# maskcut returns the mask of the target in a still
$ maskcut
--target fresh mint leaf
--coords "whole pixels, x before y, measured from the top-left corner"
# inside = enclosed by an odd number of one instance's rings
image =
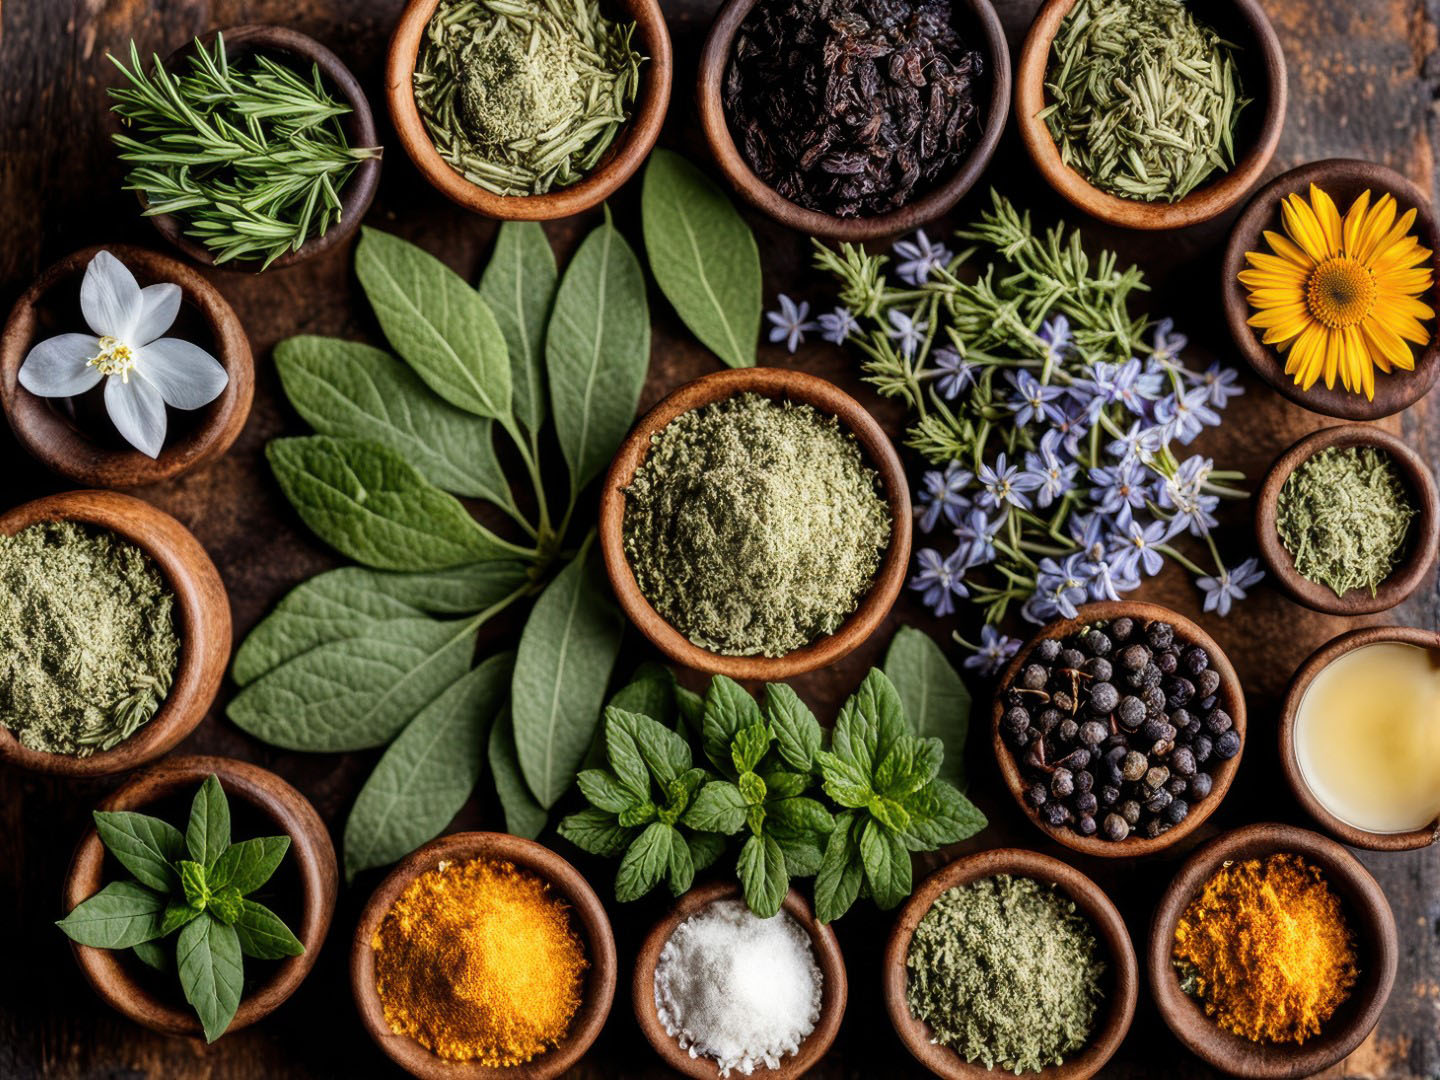
[[[664,787],[691,769],[692,759],[689,747],[683,738],[656,720],[649,717],[607,709],[607,726],[615,724],[629,733],[650,774]]]
[[[207,1043],[212,1043],[226,1031],[239,1005],[243,990],[242,955],[236,930],[203,913],[184,927],[177,942],[177,964],[182,990],[201,1022]]]
[[[672,830],[672,840],[670,846],[667,874],[667,882],[672,895],[677,897],[688,891],[693,883],[695,868],[689,845],[684,842],[680,834]]]
[[[718,833],[708,832],[696,832],[691,834],[686,838],[695,872],[700,873],[713,864],[725,850],[726,838]]]
[[[626,827],[638,827],[656,820],[659,814],[659,809],[654,803],[647,799],[632,803],[617,814],[617,820],[620,825]]]
[[[902,704],[889,679],[878,669],[871,669],[859,688],[843,705],[834,725],[831,748],[836,756],[854,765],[868,780],[899,738],[907,733]]]
[[[784,855],[774,838],[764,834],[750,836],[742,846],[737,864],[737,873],[749,908],[759,918],[770,918],[777,914],[789,889],[789,882]]]
[[[804,832],[812,832],[828,836],[835,826],[835,819],[821,802],[804,796],[769,800],[767,807],[773,825]]]
[[[816,756],[816,761],[820,768],[825,793],[842,806],[857,810],[866,806],[873,794],[869,779],[857,764],[834,753],[819,751]]]
[[[605,711],[603,734],[607,760],[621,786],[633,794],[633,798],[648,799],[651,793],[650,773],[631,726],[622,719],[632,715],[608,706]]]
[[[629,682],[614,694],[606,705],[611,708],[648,717],[667,726],[673,726],[676,709],[676,685],[674,673],[662,665],[647,662],[639,666]]]
[[[233,924],[239,946],[245,956],[269,960],[301,955],[305,952],[304,946],[275,913],[263,905],[251,900],[240,900],[239,912]]]
[[[737,786],[748,806],[759,806],[764,803],[767,793],[767,788],[763,780],[755,772],[744,772],[738,777]]]
[[[744,826],[748,803],[744,796],[736,785],[725,781],[712,781],[703,786],[681,819],[686,826],[707,832],[733,835]]]
[[[704,713],[704,697],[678,685],[675,688],[675,705],[679,720],[676,726],[679,733],[687,737],[694,743],[701,743]]]
[[[203,908],[186,903],[172,902],[165,907],[161,924],[161,936],[166,936],[186,925],[202,913]]]
[[[791,687],[783,683],[771,683],[765,687],[765,717],[775,735],[780,756],[787,765],[802,773],[810,773],[814,767],[814,758],[822,744],[822,731],[816,718]]]
[[[620,814],[637,803],[649,800],[647,795],[639,795],[608,772],[599,769],[581,770],[577,777],[577,784],[582,794],[593,806],[612,814]]]
[[[143,885],[163,893],[171,891],[178,883],[172,864],[185,854],[185,838],[175,827],[160,819],[139,813],[95,811],[93,817],[98,835],[107,850]]]
[[[743,774],[754,770],[767,753],[773,737],[767,726],[762,723],[743,728],[736,733],[731,745],[731,756],[733,765],[737,773]]]
[[[876,904],[883,910],[894,908],[912,892],[912,872],[909,852],[894,834],[874,819],[865,822],[860,835],[859,844],[866,880]]]
[[[581,849],[591,854],[608,857],[618,856],[628,847],[638,834],[637,830],[619,825],[614,814],[590,807],[563,819],[557,830],[560,835]]]
[[[872,797],[866,808],[872,818],[893,831],[899,832],[909,827],[910,815],[903,805],[889,798],[877,795]]]
[[[543,831],[548,817],[547,811],[536,802],[524,780],[516,751],[509,706],[507,704],[492,727],[489,740],[488,754],[491,773],[505,818],[506,830],[511,834],[534,840]]]
[[[186,846],[193,860],[207,870],[231,844],[231,823],[229,805],[218,777],[211,773],[203,783],[193,799],[185,835]],[[183,863],[180,875],[184,883]]]
[[[200,862],[192,860],[182,860],[175,864],[179,873],[181,889],[186,905],[201,911],[205,910],[211,895],[207,879],[205,866]]]
[[[835,826],[829,837],[815,883],[815,911],[817,919],[823,923],[830,923],[844,915],[856,900],[865,875],[858,844],[854,838],[855,815],[851,813],[836,815]]]
[[[793,797],[802,794],[811,784],[811,776],[778,768],[767,768],[760,771],[759,775],[766,785],[767,798],[771,800]]]
[[[616,879],[616,900],[626,902],[637,899],[654,887],[668,871],[672,843],[683,843],[683,839],[672,826],[657,822],[649,825],[630,846],[621,860]]]
[[[67,916],[56,924],[72,940],[81,945],[106,949],[124,949],[161,937],[161,917],[167,902],[165,896],[133,881],[114,881],[74,908]]]
[[[558,280],[556,260],[542,226],[535,222],[505,221],[499,227],[494,250],[480,281],[479,292],[491,310],[507,344],[510,363],[513,414],[531,434],[538,432],[547,414],[543,364],[545,331],[549,320]]]
[[[935,780],[907,799],[905,805],[910,819],[908,825],[898,834],[901,840],[911,851],[927,851],[969,838],[984,829],[988,823],[985,815],[952,785],[940,780]]]
[[[269,880],[283,859],[290,846],[290,836],[274,836],[246,840],[232,845],[224,851],[207,873],[207,884],[213,892],[232,886],[243,896],[255,891]]]
[[[706,755],[719,768],[726,771],[732,767],[730,748],[737,734],[743,729],[754,726],[763,726],[764,722],[759,706],[749,692],[727,676],[718,675],[713,677],[706,693],[702,740]]]
[[[965,784],[964,751],[972,705],[970,693],[938,644],[927,633],[911,627],[902,627],[893,638],[884,660],[884,669],[901,699],[905,717],[912,732],[918,736],[940,738],[944,748],[941,778],[963,789]]]
[[[240,892],[233,886],[227,886],[215,892],[209,897],[205,910],[225,925],[233,925],[240,916],[243,902]]]

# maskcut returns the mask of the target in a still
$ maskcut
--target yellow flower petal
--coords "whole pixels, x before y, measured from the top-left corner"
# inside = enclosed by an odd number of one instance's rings
[[[1323,231],[1311,207],[1297,194],[1291,194],[1282,204],[1282,218],[1286,231],[1295,242],[1317,263],[1323,261],[1330,253],[1326,245]]]
[[[1308,273],[1287,260],[1271,254],[1256,252],[1246,252],[1246,261],[1252,269],[1240,272],[1243,274],[1257,271],[1281,275],[1288,280],[1303,282]]]
[[[1395,293],[1414,296],[1424,292],[1430,288],[1434,276],[1428,268],[1414,267],[1376,271],[1374,275],[1377,289],[1382,294]]]
[[[1341,218],[1334,202],[1328,194],[1312,182],[1309,191],[1311,204],[1328,252],[1334,254],[1342,251],[1343,235]]]
[[[1360,261],[1368,264],[1375,253],[1376,243],[1388,233],[1396,215],[1397,206],[1394,197],[1386,193],[1371,210],[1361,228],[1356,248],[1351,254]]]
[[[1292,345],[1285,373],[1294,375],[1296,384],[1308,389],[1316,381],[1323,369],[1326,332],[1319,323],[1311,323]]]
[[[1352,255],[1357,250],[1361,229],[1368,211],[1371,192],[1367,188],[1353,203],[1345,217],[1342,230],[1344,253]]]
[[[1398,335],[1378,321],[1372,318],[1364,321],[1359,328],[1370,348],[1371,354],[1384,370],[1389,371],[1392,365],[1402,370],[1413,370],[1414,364],[1413,356],[1409,347]]]
[[[1302,249],[1282,234],[1269,230],[1265,230],[1262,235],[1276,255],[1293,264],[1303,272],[1308,273],[1317,264]]]
[[[1302,303],[1280,306],[1267,307],[1252,314],[1247,321],[1248,325],[1255,327],[1270,327],[1275,326],[1282,322],[1294,319],[1309,320],[1308,308]]]

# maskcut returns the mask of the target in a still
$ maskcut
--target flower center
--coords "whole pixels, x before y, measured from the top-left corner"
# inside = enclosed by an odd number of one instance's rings
[[[106,376],[120,375],[123,381],[128,382],[128,374],[136,361],[135,354],[128,345],[116,338],[108,335],[98,338],[99,353],[88,360],[87,364],[95,367]]]
[[[1312,272],[1309,280],[1307,298],[1309,310],[1317,320],[1329,329],[1342,329],[1358,325],[1371,311],[1377,295],[1377,288],[1371,271],[1360,262],[1345,256],[1337,256],[1323,262]]]

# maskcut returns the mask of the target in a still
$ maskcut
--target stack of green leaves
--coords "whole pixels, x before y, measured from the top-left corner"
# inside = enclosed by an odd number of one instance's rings
[[[272,910],[249,897],[269,881],[290,847],[288,836],[263,837],[232,844],[229,804],[217,776],[211,774],[196,793],[184,834],[163,819],[132,812],[94,812],[95,827],[105,847],[134,878],[114,881],[77,906],[57,925],[77,944],[104,949],[132,949],[143,962],[160,971],[177,970],[182,990],[201,1022],[208,1043],[225,1033],[243,998],[243,957],[272,960],[303,954],[305,948]],[[160,941],[178,931],[174,955]]]

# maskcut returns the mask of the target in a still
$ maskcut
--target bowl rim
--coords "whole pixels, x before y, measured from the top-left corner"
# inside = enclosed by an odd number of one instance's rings
[[[713,372],[673,389],[638,421],[618,450],[606,474],[600,497],[598,528],[601,551],[611,586],[626,616],[663,654],[692,669],[742,680],[778,681],[831,664],[855,649],[881,626],[898,596],[905,577],[911,549],[913,515],[903,463],[886,433],[858,401],[830,381],[792,369],[753,367]],[[653,437],[681,414],[744,393],[754,393],[801,402],[838,419],[843,428],[855,436],[870,466],[878,473],[892,521],[891,539],[869,590],[859,604],[835,632],[780,657],[723,655],[697,646],[663,619],[642,593],[626,558],[623,537],[625,491],[648,453]]]
[[[1337,843],[1310,830],[1274,823],[1258,823],[1220,834],[1189,855],[1155,908],[1146,957],[1147,976],[1157,1009],[1170,1030],[1189,1051],[1217,1069],[1242,1077],[1300,1077],[1315,1074],[1343,1059],[1365,1039],[1377,1023],[1393,987],[1398,959],[1397,933],[1392,910],[1379,884],[1358,860]],[[1360,948],[1367,950],[1373,963],[1361,969],[1375,972],[1373,984],[1338,1037],[1324,1033],[1302,1045],[1254,1043],[1219,1028],[1193,999],[1184,994],[1171,968],[1170,955],[1175,926],[1192,897],[1225,861],[1283,852],[1295,853],[1322,868],[1331,887],[1346,902]]]
[[[632,980],[632,999],[636,1022],[659,1057],[672,1069],[696,1080],[717,1080],[719,1073],[713,1058],[692,1057],[665,1029],[658,1016],[653,987],[655,972],[662,949],[683,921],[715,902],[730,899],[743,900],[743,890],[732,880],[696,886],[680,897],[646,934],[637,953]],[[782,902],[782,911],[792,917],[808,934],[823,978],[821,1014],[795,1054],[782,1059],[779,1068],[758,1070],[771,1080],[789,1080],[803,1075],[827,1053],[840,1028],[848,999],[848,979],[842,951],[831,925],[819,923],[803,895],[791,887]]]
[[[0,334],[0,403],[16,438],[28,453],[52,470],[88,487],[134,487],[172,479],[227,453],[246,424],[253,400],[255,377],[253,354],[240,318],[219,290],[192,268],[166,254],[127,244],[100,244],[75,251],[48,266],[17,299]],[[215,402],[201,408],[214,410],[207,420],[163,447],[158,457],[153,459],[133,447],[115,448],[103,446],[69,424],[42,399],[19,384],[19,371],[38,336],[37,306],[45,295],[71,278],[81,278],[90,261],[102,250],[111,253],[142,279],[178,284],[184,300],[205,319],[217,357],[230,379]]]
[[[1300,708],[1306,692],[1316,676],[1336,660],[1352,651],[1372,644],[1392,642],[1413,645],[1440,654],[1440,632],[1405,626],[1380,626],[1354,629],[1341,634],[1322,645],[1303,662],[1290,681],[1280,712],[1278,735],[1282,769],[1296,800],[1321,827],[1344,843],[1359,848],[1378,851],[1408,851],[1429,847],[1440,835],[1440,814],[1430,825],[1401,833],[1376,833],[1350,825],[1329,811],[1310,788],[1299,762],[1295,734]]]
[[[756,175],[738,149],[731,134],[722,101],[721,89],[736,35],[757,0],[726,0],[714,19],[699,57],[696,93],[699,117],[711,154],[726,180],[748,203],[789,228],[825,239],[851,241],[879,239],[911,231],[947,213],[974,185],[989,164],[999,144],[1009,114],[1012,78],[1009,49],[1002,24],[990,0],[960,0],[981,31],[981,46],[989,63],[990,95],[985,107],[979,138],[950,178],[911,202],[884,214],[849,219],[805,208],[780,195]]]
[[[1130,858],[1151,855],[1170,847],[1195,831],[1218,809],[1237,774],[1247,739],[1247,710],[1243,684],[1225,652],[1211,636],[1193,620],[1160,604],[1123,600],[1080,605],[1075,619],[1058,619],[1044,626],[1018,651],[1000,677],[992,700],[991,743],[1006,787],[1026,818],[1055,842],[1082,854],[1104,858]],[[1040,640],[1065,636],[1090,623],[1121,618],[1169,622],[1183,641],[1204,647],[1210,656],[1210,665],[1221,673],[1221,684],[1217,693],[1241,740],[1240,752],[1211,771],[1212,791],[1192,807],[1185,820],[1155,838],[1130,836],[1116,843],[1097,835],[1085,838],[1068,827],[1054,827],[1041,820],[1024,799],[1025,781],[1011,748],[1004,743],[1001,733],[1005,689],[1014,681]]]
[[[1257,249],[1263,229],[1278,227],[1280,199],[1293,192],[1306,193],[1313,182],[1332,195],[1353,185],[1385,191],[1395,196],[1402,209],[1409,205],[1417,209],[1416,230],[1434,253],[1429,266],[1437,276],[1428,296],[1433,305],[1440,294],[1440,222],[1424,192],[1409,179],[1382,165],[1357,159],[1332,157],[1303,164],[1272,179],[1255,193],[1230,230],[1222,258],[1221,303],[1233,343],[1257,375],[1274,390],[1305,409],[1346,421],[1377,420],[1401,411],[1425,396],[1440,376],[1440,325],[1432,325],[1430,344],[1415,354],[1415,369],[1400,378],[1383,375],[1377,379],[1375,400],[1318,382],[1307,391],[1296,385],[1285,372],[1277,349],[1261,344],[1259,335],[1246,323],[1251,313],[1246,290],[1236,276],[1245,268],[1245,252]]]
[[[1257,547],[1274,580],[1292,599],[1309,608],[1328,614],[1347,616],[1377,613],[1393,608],[1413,594],[1433,571],[1440,549],[1440,496],[1433,473],[1424,459],[1395,435],[1371,425],[1349,424],[1322,428],[1299,439],[1276,458],[1255,496],[1254,527]],[[1301,464],[1325,449],[1372,446],[1389,454],[1418,503],[1408,554],[1379,585],[1373,597],[1356,588],[1339,597],[1328,587],[1311,581],[1297,572],[1293,558],[1280,540],[1277,529],[1278,498],[1289,477]]]
[[[357,922],[351,945],[349,969],[353,997],[365,1031],[392,1062],[423,1080],[440,1077],[462,1080],[501,1080],[518,1076],[530,1080],[552,1080],[576,1063],[591,1046],[605,1025],[614,998],[617,964],[614,937],[605,908],[583,875],[558,853],[534,841],[503,833],[470,831],[440,836],[405,858],[383,880],[368,899]],[[577,929],[583,934],[590,966],[582,1001],[563,1040],[557,1046],[526,1063],[507,1067],[488,1067],[474,1061],[457,1062],[440,1058],[408,1036],[397,1034],[388,1026],[375,986],[373,936],[393,905],[413,880],[442,862],[486,858],[508,861],[549,883],[570,906]]]
[[[218,570],[201,544],[176,518],[140,499],[115,492],[78,490],[44,497],[13,507],[0,515],[0,534],[10,535],[32,524],[70,519],[110,530],[143,551],[155,564],[175,598],[174,613],[181,647],[172,687],[154,716],[130,737],[114,747],[82,758],[24,748],[9,730],[0,725],[0,760],[35,772],[64,776],[101,776],[126,771],[156,760],[188,736],[203,720],[215,698],[228,662],[232,630],[228,596]]]
[[[1046,107],[1044,83],[1051,47],[1061,22],[1078,0],[1046,0],[1027,32],[1016,69],[1015,112],[1021,139],[1032,162],[1051,187],[1072,205],[1095,218],[1117,226],[1140,230],[1171,230],[1210,220],[1237,204],[1261,178],[1278,145],[1284,122],[1288,94],[1285,59],[1279,39],[1259,0],[1227,0],[1249,28],[1258,47],[1258,64],[1265,74],[1265,112],[1254,144],[1238,159],[1231,170],[1172,204],[1124,199],[1096,188],[1077,171],[1064,163],[1044,121],[1036,115]]]
[[[269,978],[247,993],[225,1034],[243,1029],[270,1014],[293,994],[315,966],[333,915],[339,879],[334,848],[325,825],[307,798],[275,773],[244,761],[216,756],[176,756],[132,777],[98,805],[101,810],[138,810],[199,782],[212,773],[219,777],[228,798],[240,798],[267,817],[289,837],[303,892],[301,921],[296,934],[306,948],[305,954],[280,960]],[[133,1021],[165,1035],[202,1036],[202,1027],[192,1009],[172,1006],[156,996],[130,976],[113,951],[69,943],[86,980],[106,1003]],[[107,853],[93,825],[78,844],[64,884],[63,907],[67,912],[102,888]]]
[[[997,1072],[962,1060],[952,1048],[931,1042],[929,1025],[911,1016],[906,997],[908,947],[918,924],[941,894],[952,888],[1002,874],[1026,877],[1057,886],[1082,911],[1094,928],[1110,962],[1114,989],[1090,1043],[1079,1055],[1031,1074],[1049,1080],[1083,1080],[1098,1073],[1121,1045],[1133,1021],[1138,996],[1139,974],[1136,954],[1124,920],[1106,893],[1084,873],[1060,860],[1026,849],[999,847],[964,856],[945,865],[924,880],[901,909],[888,938],[884,953],[883,986],[886,1008],[895,1031],[912,1055],[924,1066],[948,1080],[984,1080]]]
[[[473,212],[498,220],[547,221],[588,211],[608,198],[638,171],[657,141],[668,110],[673,79],[673,52],[667,24],[658,0],[613,0],[636,24],[641,49],[647,54],[631,115],[600,162],[580,180],[568,187],[538,195],[496,195],[469,181],[441,157],[429,135],[414,99],[413,78],[422,37],[440,0],[409,0],[396,23],[388,48],[385,71],[385,91],[388,110],[402,147],[427,182],[455,203]]]

